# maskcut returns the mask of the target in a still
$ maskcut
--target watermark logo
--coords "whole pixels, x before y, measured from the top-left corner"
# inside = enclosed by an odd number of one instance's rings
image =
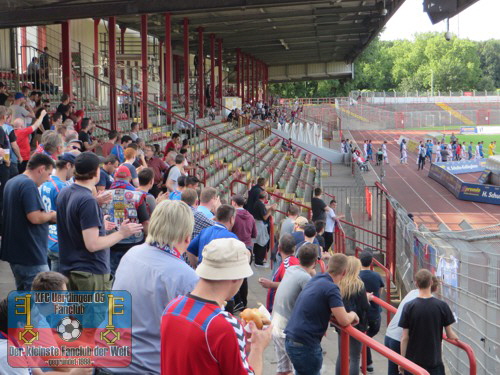
[[[8,304],[9,309],[7,338],[8,342],[8,362],[11,367],[42,367],[46,368],[71,367],[127,367],[131,361],[131,295],[125,291],[43,291],[17,292],[9,293]]]

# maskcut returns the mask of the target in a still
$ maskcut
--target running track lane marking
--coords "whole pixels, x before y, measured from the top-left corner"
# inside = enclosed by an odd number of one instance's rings
[[[409,169],[412,175],[417,176],[431,189],[440,196],[459,213],[461,213],[466,219],[467,214],[462,211],[455,206],[446,196],[450,194],[453,198],[455,196],[445,188],[446,190],[445,194],[443,194],[430,184],[420,175],[413,169]],[[432,210],[425,200],[420,196],[406,180],[405,182],[416,194],[425,204],[436,216],[440,222],[446,224],[436,212]],[[499,220],[493,215],[474,202],[469,202],[483,212],[496,221]],[[384,140],[391,141],[386,135],[389,132],[385,131],[378,134],[379,135],[383,134]],[[398,158],[397,154],[392,150],[395,146],[393,143],[390,152]],[[411,154],[412,161],[416,162],[416,158],[413,159],[414,155],[408,152],[409,160]],[[403,179],[397,170],[391,165],[391,168],[395,171],[397,175]],[[480,212],[471,212],[468,214],[480,214]],[[360,133],[363,132],[371,133],[373,131],[359,131]],[[369,137],[365,139],[378,139]],[[374,169],[378,176],[378,174],[375,168]],[[389,146],[388,149],[389,152]]]

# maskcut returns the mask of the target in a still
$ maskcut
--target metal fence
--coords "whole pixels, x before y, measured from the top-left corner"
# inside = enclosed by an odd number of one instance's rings
[[[414,289],[414,276],[417,270],[425,268],[441,277],[443,281],[439,296],[449,304],[457,320],[453,327],[461,340],[472,346],[476,355],[478,366],[478,374],[492,375],[500,373],[500,294],[499,290],[500,272],[500,224],[480,230],[471,230],[456,232],[435,232],[419,231],[413,222],[408,218],[407,213],[393,198],[388,198],[396,211],[396,258],[397,278],[406,291]],[[444,358],[452,374],[464,374],[468,372],[468,361],[465,353],[450,345],[444,345]]]

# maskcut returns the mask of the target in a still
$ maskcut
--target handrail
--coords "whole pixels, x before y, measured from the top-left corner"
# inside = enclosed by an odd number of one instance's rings
[[[411,361],[392,350],[350,325],[343,327],[337,325],[341,332],[341,350],[340,354],[341,358],[341,366],[340,375],[349,375],[349,341],[350,337],[371,348],[381,354],[389,360],[400,366],[405,370],[415,375],[430,375],[427,371]]]
[[[207,178],[207,170],[202,166],[197,163],[193,164],[186,167],[183,169],[190,171],[188,170],[193,170],[194,172],[194,177],[196,174],[196,170],[199,169],[203,172],[203,178],[201,182],[204,186],[206,186]]]
[[[372,231],[362,227],[353,223],[351,223],[342,219],[339,219],[340,222],[347,225],[354,227],[354,228],[362,230],[366,232],[380,237],[386,239],[387,236]]]
[[[477,371],[477,363],[475,355],[473,350],[471,346],[467,344],[462,341],[449,339],[444,333],[443,336],[443,340],[457,347],[462,350],[464,350],[469,360],[469,375],[476,375]],[[376,303],[381,307],[389,311],[394,314],[397,312],[397,308],[374,296],[373,295],[372,301]]]
[[[310,220],[312,208],[299,202],[293,200],[271,192],[266,192],[271,196],[276,197],[276,198],[303,208],[307,210],[308,210],[308,215]],[[234,191],[233,188],[235,183],[239,183],[244,185],[248,188],[249,183],[241,180],[235,179],[236,180],[232,180],[230,184],[230,190],[232,195]]]
[[[385,275],[386,291],[386,299],[385,303],[390,306],[391,300],[391,282],[392,276],[390,270],[380,263],[377,259],[373,258],[372,261],[371,269],[373,270],[373,263],[375,263],[379,268],[383,270]],[[359,252],[363,250],[357,246],[355,249],[355,256],[359,258]],[[387,310],[387,323],[388,325],[391,319],[391,311]],[[373,296],[376,298],[378,297]]]
[[[333,163],[330,161],[320,156],[315,153],[304,148],[297,144],[293,143],[293,140],[291,144],[302,150],[316,156],[317,159],[320,159],[330,164],[330,173],[332,168]],[[277,134],[271,127],[271,132],[276,136],[284,140],[289,140],[279,134]],[[264,127],[264,126],[250,119],[250,123],[252,123],[262,128]],[[222,105],[222,103],[219,103],[220,107],[230,111],[232,110]]]

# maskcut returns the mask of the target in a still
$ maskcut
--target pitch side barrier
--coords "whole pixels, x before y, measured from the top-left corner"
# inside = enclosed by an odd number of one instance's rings
[[[500,205],[500,186],[492,185],[481,183],[482,181],[486,182],[490,171],[485,168],[486,159],[473,160],[435,163],[431,164],[428,176],[438,182],[449,190],[457,199],[469,201]],[[483,172],[477,183],[464,182],[459,176],[461,174],[474,173],[477,172]]]

